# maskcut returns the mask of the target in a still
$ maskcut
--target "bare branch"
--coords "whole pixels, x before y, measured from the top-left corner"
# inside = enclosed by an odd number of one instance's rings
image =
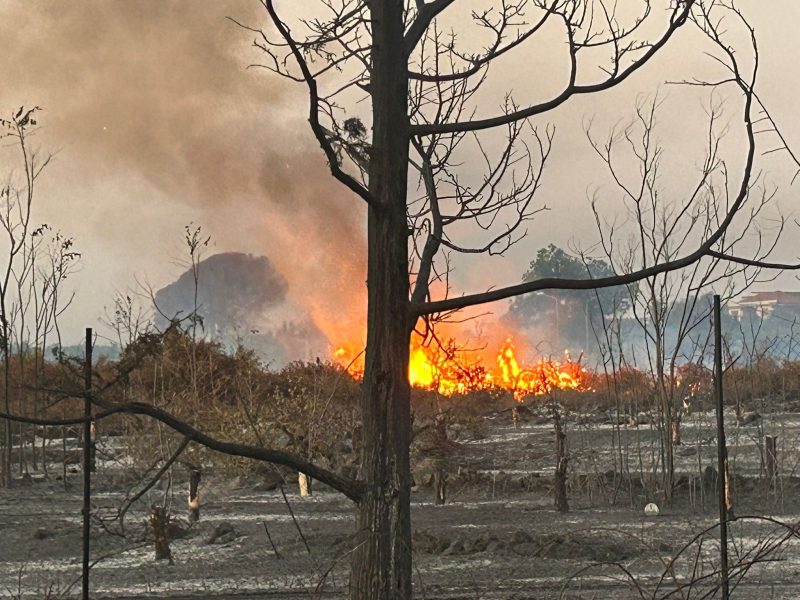
[[[342,493],[355,502],[359,502],[361,497],[361,487],[356,481],[342,477],[316,465],[294,454],[278,450],[236,443],[217,439],[197,429],[190,424],[155,406],[142,402],[133,402],[117,404],[104,399],[93,393],[91,399],[93,403],[105,409],[93,416],[96,421],[116,414],[145,415],[153,418],[185,436],[184,443],[194,442],[220,453],[286,466],[304,473]],[[0,413],[0,417],[13,421],[48,426],[68,425],[84,423],[86,418],[64,419],[50,419],[30,418],[7,413]]]
[[[766,269],[785,270],[800,270],[800,263],[779,263],[753,259],[749,259],[711,250],[708,255],[728,262]]]
[[[319,116],[321,102],[316,79],[309,66],[298,44],[292,36],[287,26],[277,13],[272,0],[262,0],[262,4],[267,11],[274,25],[290,50],[302,74],[302,78],[308,87],[309,99],[309,121],[312,131],[326,156],[332,175],[349,189],[365,200],[368,204],[372,204],[374,200],[368,190],[353,177],[342,170],[337,154],[331,143],[326,130],[320,123]]]
[[[649,45],[640,57],[634,60],[625,68],[617,72],[612,72],[609,77],[598,83],[583,85],[577,83],[575,75],[575,54],[578,47],[573,39],[573,26],[567,21],[567,33],[569,37],[573,64],[568,84],[560,94],[548,101],[495,117],[458,122],[412,125],[410,135],[427,136],[436,134],[483,130],[504,125],[514,121],[529,118],[553,110],[574,96],[599,92],[613,88],[624,81],[641,68],[667,44],[677,30],[687,22],[695,0],[686,0],[675,4],[667,29],[658,40]]]
[[[455,2],[455,0],[434,0],[431,2],[418,4],[418,13],[416,18],[406,32],[404,41],[405,45],[405,55],[409,56],[425,33],[433,20]]]

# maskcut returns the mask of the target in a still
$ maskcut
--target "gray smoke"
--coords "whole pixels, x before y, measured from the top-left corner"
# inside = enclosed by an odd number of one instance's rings
[[[288,281],[288,295],[313,313],[323,314],[331,297],[337,302],[335,322],[356,311],[350,322],[360,323],[363,300],[364,242],[362,206],[333,181],[305,120],[306,88],[247,65],[266,60],[251,44],[255,36],[225,18],[229,16],[254,27],[267,27],[266,15],[257,1],[245,0],[202,2],[191,0],[80,1],[43,0],[0,2],[0,71],[5,85],[0,91],[0,114],[24,105],[42,105],[43,148],[60,150],[51,178],[57,176],[54,187],[69,191],[66,201],[43,210],[44,221],[52,222],[54,210],[58,226],[76,237],[85,256],[86,278],[101,272],[104,282],[116,277],[116,288],[132,284],[131,275],[147,276],[170,262],[172,256],[151,257],[144,267],[136,260],[153,247],[145,241],[152,230],[171,236],[158,219],[173,208],[203,226],[221,249],[244,249],[267,256]],[[104,300],[79,295],[75,306],[108,302],[112,290],[103,290]],[[135,212],[142,235],[125,228],[125,215]],[[163,200],[156,206],[149,205],[148,189],[155,189]],[[132,181],[142,186],[116,187]]]

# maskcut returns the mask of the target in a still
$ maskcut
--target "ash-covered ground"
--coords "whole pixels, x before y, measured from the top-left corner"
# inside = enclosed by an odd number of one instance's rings
[[[658,433],[646,424],[616,426],[612,415],[571,415],[566,420],[570,461],[570,512],[560,514],[552,509],[553,427],[545,412],[520,411],[514,417],[509,411],[485,417],[480,436],[455,435],[447,466],[450,472],[447,504],[435,507],[425,457],[417,459],[413,500],[415,594],[419,598],[717,598],[718,534],[716,528],[692,542],[692,538],[716,522],[714,420],[709,413],[684,419],[681,445],[676,447],[677,486],[671,507],[666,505],[656,480],[649,475]],[[93,598],[335,598],[347,596],[349,558],[353,543],[353,507],[345,497],[316,485],[312,498],[299,498],[295,485],[286,485],[286,499],[268,476],[224,477],[220,472],[206,472],[201,483],[201,520],[190,528],[185,518],[186,472],[176,466],[172,483],[175,524],[171,546],[174,564],[155,560],[147,522],[149,505],[170,495],[160,484],[129,509],[122,529],[113,516],[131,488],[118,461],[102,461],[94,478],[91,581]],[[800,519],[800,481],[797,476],[800,415],[776,414],[740,426],[731,414],[728,427],[735,515],[730,546],[734,599],[799,597],[800,548],[793,527]],[[66,480],[33,478],[0,493],[0,598],[74,598],[79,592],[81,537],[81,474],[73,471]],[[779,478],[769,484],[762,462],[764,435],[779,435]],[[642,507],[651,500],[663,506],[659,517],[645,517]],[[124,440],[101,440],[101,446],[123,452]]]

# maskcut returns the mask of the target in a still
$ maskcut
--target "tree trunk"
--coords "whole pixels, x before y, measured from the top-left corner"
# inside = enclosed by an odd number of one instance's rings
[[[409,452],[410,440],[410,392],[408,380],[408,357],[410,334],[407,317],[407,272],[397,267],[407,261],[404,238],[402,245],[386,243],[382,248],[377,245],[381,237],[386,240],[392,232],[387,226],[387,221],[377,217],[375,210],[370,210],[370,260],[368,332],[367,353],[363,386],[363,418],[364,422],[361,475],[365,487],[363,497],[358,507],[356,546],[353,553],[351,596],[354,600],[406,600],[411,598],[411,565],[410,478]],[[376,227],[386,233],[385,237],[375,231]]]
[[[3,419],[3,447],[0,477],[0,485],[6,487],[11,485],[12,441],[12,422],[7,419]],[[3,360],[4,365],[3,374],[3,382],[4,412],[11,413],[10,392],[10,371],[8,341],[8,328],[3,317],[3,323],[2,332],[4,341],[2,346]]]
[[[90,424],[89,449],[90,449],[89,458],[89,472],[96,472],[96,451],[97,447],[96,436],[96,423],[93,419]]]
[[[37,438],[37,429],[36,425],[31,425],[29,429],[30,429],[31,433],[31,440],[30,444],[31,448],[31,470],[35,472],[38,470],[38,465],[39,465],[37,453],[38,453]],[[37,408],[34,399],[34,404],[33,408],[34,414],[34,418],[38,417],[37,412]]]
[[[407,68],[404,52],[403,0],[377,0],[369,4],[373,31],[372,71],[370,85],[372,93],[373,132],[370,152],[369,189],[372,201],[368,211],[368,292],[367,343],[362,395],[363,440],[361,469],[364,491],[358,506],[356,541],[352,561],[351,598],[355,600],[408,600],[412,597],[411,578],[412,572],[410,498],[411,483],[409,457],[411,415],[408,376],[409,343],[413,324],[409,315],[409,275],[406,201],[408,161]]]
[[[557,511],[562,512],[568,512],[569,508],[567,494],[567,474],[568,460],[566,452],[566,435],[561,424],[560,417],[557,410],[554,410],[556,468],[554,478],[554,505]]]
[[[169,513],[162,507],[153,504],[150,508],[150,521],[154,537],[155,560],[168,560],[170,564],[173,564],[171,552],[169,544]]]
[[[298,478],[299,492],[301,497],[308,497],[312,495],[312,491],[311,478],[303,472],[298,473]]]
[[[446,504],[447,484],[448,475],[445,469],[440,466],[435,473],[434,476],[435,505],[442,506]]]
[[[68,491],[67,474],[67,428],[64,426],[61,427],[62,455],[62,481],[64,486],[64,490]],[[62,402],[62,417],[65,417],[66,411],[65,404]]]
[[[435,450],[437,456],[436,461],[436,468],[434,476],[435,505],[444,505],[446,502],[446,493],[448,473],[447,474],[448,460],[448,444],[446,415],[440,411],[436,416],[434,427],[435,431],[435,441],[436,445]]]
[[[673,425],[675,421],[669,396],[664,391],[663,387],[659,382],[658,387],[663,421],[661,441],[661,449],[663,461],[662,485],[663,485],[665,504],[670,505],[672,501],[674,484],[674,460],[673,437]],[[659,371],[659,380],[663,382],[663,372]]]
[[[200,515],[199,492],[199,485],[201,478],[201,471],[194,467],[190,472],[190,486],[188,504],[189,520],[190,524],[199,521]]]
[[[679,419],[673,419],[671,426],[671,441],[673,446],[681,445],[681,424]]]
[[[410,475],[409,455],[410,437],[410,387],[408,381],[408,357],[410,337],[408,310],[408,283],[404,210],[388,218],[378,213],[388,209],[370,209],[369,246],[369,297],[367,351],[362,393],[363,429],[361,475],[365,486],[364,495],[358,507],[358,541],[353,554],[352,599],[357,600],[402,600],[411,598],[411,568]]]

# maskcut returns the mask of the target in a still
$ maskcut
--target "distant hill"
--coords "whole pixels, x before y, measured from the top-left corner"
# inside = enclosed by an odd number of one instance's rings
[[[202,318],[202,326],[205,331],[212,334],[233,328],[255,326],[248,322],[253,316],[262,314],[271,306],[279,305],[285,299],[288,286],[286,279],[276,270],[267,257],[248,254],[230,252],[213,255],[201,261],[198,266],[197,311]],[[166,318],[185,317],[193,312],[195,304],[195,287],[193,269],[188,269],[176,281],[157,291],[155,301],[161,321],[158,325],[166,325]]]
[[[303,308],[293,305],[287,298],[288,282],[267,257],[235,252],[214,254],[198,264],[197,313],[201,320],[201,335],[218,340],[231,348],[241,344],[256,351],[267,361],[279,366],[296,359],[308,360],[326,353],[328,341]],[[193,313],[195,302],[195,290],[194,275],[190,267],[172,283],[157,291],[155,297],[157,312],[156,325],[163,329],[168,323],[168,319],[183,318]]]

